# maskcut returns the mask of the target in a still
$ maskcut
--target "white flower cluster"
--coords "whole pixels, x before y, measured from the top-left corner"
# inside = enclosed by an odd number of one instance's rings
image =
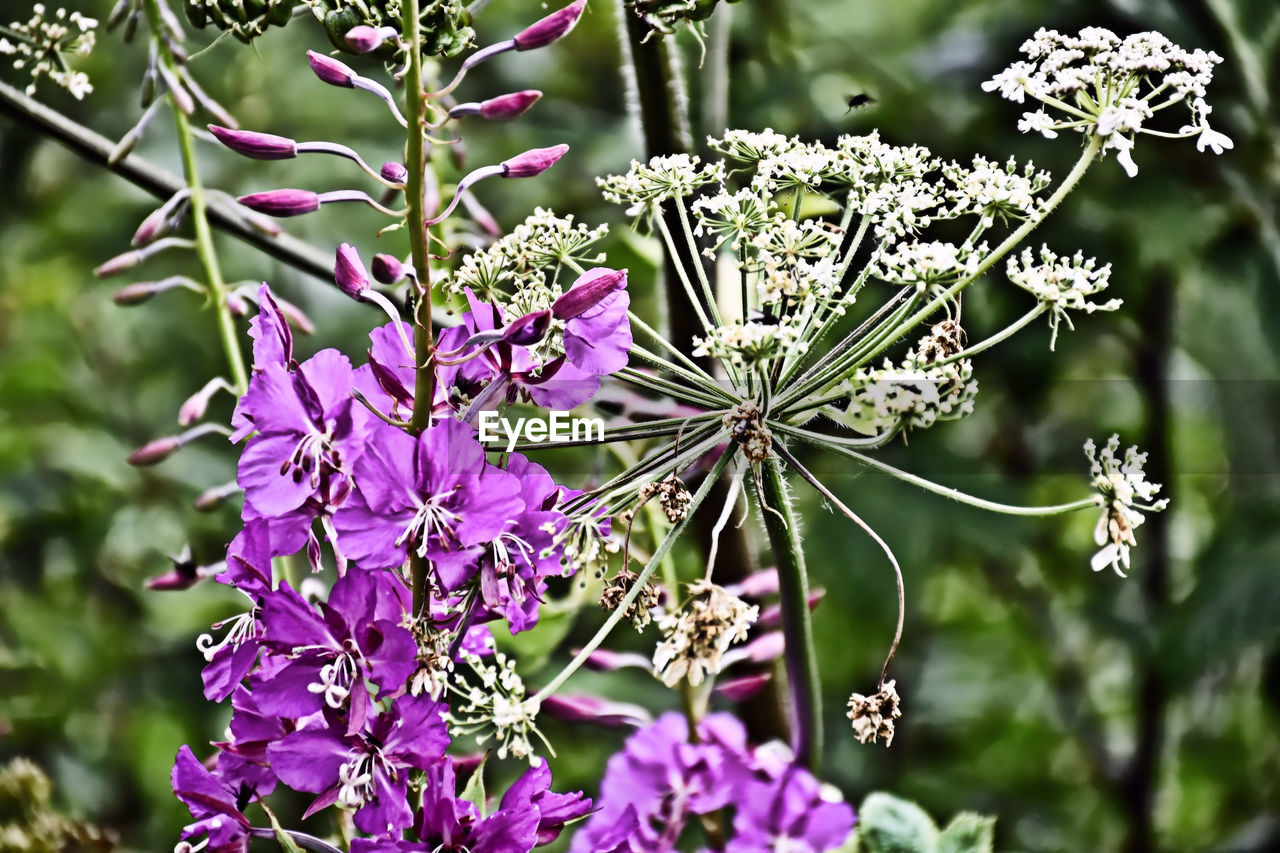
[[[902,429],[928,428],[939,421],[956,420],[972,413],[978,388],[969,359],[962,359],[943,364],[935,364],[909,357],[896,367],[886,359],[883,369],[861,368],[836,389],[848,393],[847,408],[828,407],[824,412],[834,420],[860,433],[870,436],[884,435]]]
[[[32,80],[26,88],[27,95],[34,94],[40,77],[45,76],[55,84],[65,89],[76,99],[81,99],[93,89],[86,74],[69,68],[67,57],[89,55],[95,43],[97,20],[59,7],[51,17],[43,4],[36,3],[32,8],[32,16],[27,22],[13,22],[6,28],[0,26],[0,54],[14,57],[12,64],[15,69],[28,71]]]
[[[1091,438],[1085,445],[1085,453],[1090,462],[1090,472],[1102,512],[1095,529],[1095,540],[1101,549],[1092,557],[1091,565],[1095,572],[1110,566],[1123,578],[1122,563],[1126,570],[1130,565],[1130,550],[1136,543],[1133,531],[1145,521],[1144,513],[1164,510],[1168,503],[1167,499],[1153,500],[1163,486],[1148,481],[1143,470],[1148,455],[1130,446],[1121,462],[1116,455],[1119,448],[1119,435],[1113,435],[1100,453]]]
[[[654,660],[655,671],[667,686],[674,686],[685,678],[696,688],[706,676],[720,673],[723,656],[732,644],[746,639],[747,632],[758,616],[758,607],[750,605],[721,587],[707,581],[700,581],[690,586],[691,598],[685,607],[664,617],[658,624],[665,636],[655,651]]]
[[[714,245],[704,250],[704,254],[713,259],[719,247],[727,244],[730,250],[738,251],[741,239],[749,239],[761,233],[774,221],[773,214],[777,206],[772,200],[763,197],[754,189],[746,188],[733,193],[726,190],[697,199],[689,208],[696,218],[695,235],[715,234],[718,238]]]
[[[931,288],[945,287],[975,274],[988,249],[985,243],[978,247],[936,241],[898,242],[889,251],[878,254],[872,263],[872,275],[898,286],[912,286],[923,292]]]
[[[687,198],[698,188],[710,184],[725,181],[724,163],[718,162],[702,167],[700,158],[683,154],[655,157],[645,164],[632,160],[630,169],[625,175],[596,178],[605,199],[616,204],[629,203],[628,216],[656,212],[663,201]]]
[[[694,338],[693,356],[698,357],[711,357],[726,361],[738,367],[755,367],[764,366],[783,354],[802,354],[806,348],[806,343],[798,340],[798,330],[789,317],[776,322],[753,320],[730,323],[716,327],[707,337]]]
[[[1036,171],[1031,161],[1020,170],[1012,157],[1002,166],[979,155],[973,158],[972,167],[967,169],[953,163],[942,166],[943,176],[954,185],[953,203],[957,204],[956,214],[974,214],[980,216],[988,228],[996,220],[1025,220],[1038,216],[1043,205],[1036,196],[1051,184],[1051,177],[1047,171]]]
[[[563,292],[555,273],[570,265],[588,266],[602,264],[604,256],[591,248],[607,235],[607,225],[589,228],[586,224],[574,221],[573,216],[560,217],[545,208],[535,208],[534,212],[508,234],[484,249],[468,254],[455,272],[443,281],[442,285],[447,291],[460,294],[468,286],[482,301],[506,301],[509,297],[522,314],[547,307]]]
[[[1037,132],[1051,139],[1064,129],[1103,137],[1105,150],[1115,150],[1119,162],[1131,178],[1138,171],[1131,152],[1138,133],[1183,137],[1198,137],[1197,148],[1203,152],[1208,147],[1218,154],[1234,146],[1227,136],[1210,128],[1206,120],[1212,109],[1203,100],[1214,66],[1223,59],[1214,52],[1182,49],[1157,32],[1136,33],[1122,39],[1105,28],[1087,28],[1072,36],[1042,28],[1020,48],[1029,61],[1016,62],[982,85],[985,91],[996,91],[1007,100],[1023,104],[1028,96],[1045,106],[1036,111],[1024,113],[1018,127],[1023,132]],[[1192,121],[1175,133],[1149,130],[1145,125],[1156,113],[1179,102],[1188,105]]]
[[[494,651],[488,659],[467,651],[462,651],[459,656],[479,678],[480,683],[473,686],[460,677],[450,688],[459,698],[446,719],[454,736],[475,735],[477,743],[482,745],[492,737],[498,744],[497,754],[498,758],[526,758],[536,765],[537,758],[530,736],[536,735],[554,756],[554,752],[534,723],[539,710],[538,702],[525,698],[525,685],[515,670],[515,661],[503,653]]]
[[[1052,329],[1051,350],[1055,344],[1060,320],[1065,320],[1069,329],[1075,329],[1067,310],[1081,310],[1087,313],[1116,310],[1122,305],[1122,299],[1111,299],[1105,302],[1092,302],[1087,299],[1108,287],[1111,268],[1110,263],[1097,268],[1095,258],[1085,259],[1079,250],[1070,258],[1056,254],[1043,245],[1039,254],[1039,261],[1034,261],[1031,248],[1025,248],[1019,256],[1008,259],[1006,274],[1013,283],[1035,296],[1050,313],[1050,324]]]

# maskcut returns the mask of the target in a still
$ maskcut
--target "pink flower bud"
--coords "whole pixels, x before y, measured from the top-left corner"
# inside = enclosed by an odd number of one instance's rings
[[[486,119],[495,120],[506,120],[515,118],[525,112],[542,97],[542,93],[537,90],[525,90],[503,95],[481,102],[471,102],[460,104],[451,109],[449,115],[453,118],[478,115]]]
[[[374,279],[380,283],[389,285],[397,283],[405,277],[405,267],[398,259],[391,255],[383,253],[379,253],[374,256],[371,263],[371,271]]]
[[[568,320],[579,316],[597,305],[607,297],[627,286],[627,271],[604,268],[597,268],[588,271],[578,278],[570,288],[554,302],[551,309],[555,318],[561,320]]]
[[[540,708],[555,717],[572,722],[585,722],[608,726],[644,726],[652,721],[651,715],[643,707],[628,703],[623,703],[589,695],[579,695],[555,693],[545,698]]]
[[[264,160],[274,160],[289,159],[297,156],[297,144],[294,140],[273,134],[225,128],[211,123],[207,128],[222,144],[239,154],[253,159]]]
[[[398,183],[402,184],[406,182],[408,175],[407,169],[403,164],[392,161],[388,161],[381,166],[380,174],[383,179],[394,183]]]
[[[607,649],[599,648],[590,653],[584,663],[588,669],[607,672],[629,667],[635,667],[652,671],[652,665],[649,658],[641,654],[630,652],[615,652]],[[573,651],[574,655],[578,653],[578,649]]]
[[[766,672],[727,680],[715,686],[714,692],[734,702],[741,702],[758,693],[771,679],[771,674]]]
[[[511,178],[519,178],[536,176],[544,172],[557,162],[569,149],[568,145],[564,143],[551,147],[528,150],[501,163],[502,177]]]
[[[93,271],[94,275],[100,277],[106,277],[120,273],[133,267],[146,258],[145,254],[139,249],[125,252],[110,259],[97,267]]]
[[[512,119],[522,114],[534,105],[543,96],[540,91],[531,89],[503,95],[481,102],[480,107],[480,115],[484,118],[492,120],[507,120]]]
[[[306,214],[317,210],[320,205],[320,198],[315,192],[296,189],[279,189],[242,196],[237,201],[255,211],[277,217],[288,217]]]
[[[376,28],[366,25],[359,25],[347,31],[344,37],[344,41],[350,49],[359,54],[369,53],[377,49],[386,41],[396,35],[396,29],[389,27]]]
[[[543,47],[566,35],[576,24],[582,15],[588,0],[576,0],[573,3],[539,20],[512,38],[518,51],[528,50]]]
[[[761,611],[756,623],[759,627],[771,627],[781,624],[781,605],[773,605]],[[811,591],[808,598],[808,606],[810,611],[814,610],[826,594],[824,588],[818,588]]]
[[[180,448],[183,443],[180,436],[165,436],[151,441],[129,454],[126,460],[130,465],[137,467],[144,467],[154,465],[166,459]]]
[[[125,286],[115,293],[112,298],[114,303],[121,306],[131,306],[141,304],[151,299],[158,291],[153,282],[139,282]]]
[[[530,313],[518,319],[505,329],[502,336],[503,342],[517,346],[530,346],[539,342],[545,337],[550,327],[553,313],[547,308],[539,311]]]
[[[355,71],[340,61],[313,51],[308,51],[308,59],[311,67],[316,76],[324,82],[334,86],[349,88],[354,88],[358,76]]]
[[[131,239],[131,245],[137,247],[145,245],[170,231],[170,216],[173,210],[166,204],[151,212],[142,222]]]
[[[779,593],[779,578],[776,568],[768,568],[751,573],[739,583],[726,588],[729,592],[741,597],[760,598]]]
[[[363,293],[369,289],[370,285],[369,277],[364,265],[356,249],[349,244],[343,243],[337,248],[334,272],[335,280],[340,289],[347,295],[357,300],[361,299]]]

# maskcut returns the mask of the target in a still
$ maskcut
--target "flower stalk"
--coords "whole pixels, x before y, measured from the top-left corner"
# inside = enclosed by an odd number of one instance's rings
[[[776,457],[772,457],[757,465],[753,473],[758,490],[759,510],[778,569],[783,631],[786,640],[784,658],[792,702],[792,747],[797,763],[816,773],[821,761],[823,742],[820,682],[809,605],[809,583],[797,519]]]

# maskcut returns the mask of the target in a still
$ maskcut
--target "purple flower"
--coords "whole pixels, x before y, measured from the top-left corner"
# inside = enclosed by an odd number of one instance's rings
[[[634,834],[628,839],[634,851],[671,851],[690,817],[717,811],[729,803],[738,787],[750,778],[745,733],[740,722],[726,714],[710,714],[699,723],[700,743],[688,743],[688,723],[679,713],[666,713],[652,725],[631,735],[622,751],[609,759],[601,786],[601,806],[572,841],[571,853],[596,853],[617,848],[623,839],[617,838],[616,825],[624,822],[629,809],[638,820]]]
[[[466,424],[444,419],[415,438],[395,428],[374,421],[356,472],[358,489],[337,512],[334,521],[344,553],[367,568],[385,568],[402,565],[410,550],[433,560],[448,560],[466,549],[493,540],[523,508],[516,478],[486,462],[484,450]]]
[[[353,413],[351,393],[353,378],[349,361],[336,350],[326,348],[292,371],[272,366],[255,373],[240,408],[242,416],[259,433],[247,444],[239,463],[237,481],[245,491],[247,503],[268,519],[285,515],[314,498],[318,506],[334,506],[341,503],[349,489],[349,464],[363,451],[363,434],[367,419],[363,410]]]
[[[233,714],[228,728],[232,740],[213,744],[221,750],[217,760],[217,774],[234,787],[254,791],[258,797],[269,795],[277,785],[277,778],[268,761],[267,750],[269,745],[280,740],[295,728],[281,718],[263,713],[258,707],[252,693],[244,687],[238,687],[232,697]]]
[[[266,597],[263,606],[264,644],[289,660],[269,677],[255,677],[254,696],[263,712],[289,718],[302,717],[324,709],[349,709],[348,735],[362,730],[372,702],[366,682],[376,685],[383,696],[400,691],[415,667],[417,647],[412,635],[398,623],[407,608],[406,589],[390,572],[351,569],[334,583],[328,601],[320,604],[320,613],[285,583]]]
[[[474,580],[478,583],[479,607],[474,617],[479,623],[504,618],[513,634],[532,628],[538,620],[538,605],[546,589],[546,577],[562,574],[560,551],[554,547],[556,536],[566,524],[566,516],[556,508],[564,498],[564,492],[544,469],[520,454],[512,454],[504,471],[516,478],[518,493],[525,509],[510,516],[505,527],[488,542],[471,548],[453,558],[437,561],[436,570],[443,592],[453,593]]]
[[[208,837],[208,850],[218,853],[248,853],[250,822],[241,811],[253,797],[252,792],[238,791],[218,776],[206,769],[186,745],[178,751],[171,774],[171,783],[175,796],[186,805],[195,821],[184,828],[181,836],[183,840],[204,836]]]
[[[244,527],[228,547],[226,561],[227,569],[216,577],[218,581],[236,587],[251,601],[249,611],[213,626],[227,629],[223,640],[215,645],[209,636],[202,637],[199,645],[208,663],[202,672],[205,697],[212,701],[221,701],[233,693],[257,662],[261,644],[262,631],[258,620],[261,598],[272,590],[272,577],[269,523],[261,519],[246,521]]]
[[[738,806],[733,822],[735,835],[725,849],[726,853],[756,853],[763,850],[784,850],[796,853],[820,853],[840,847],[847,840],[855,821],[853,808],[839,799],[838,792],[828,790],[808,771],[796,765],[787,765],[773,779],[757,779],[744,787],[735,798]]]
[[[400,696],[388,710],[368,719],[363,730],[349,735],[340,727],[300,729],[267,748],[271,764],[281,781],[295,789],[320,794],[308,809],[308,815],[335,803],[356,810],[354,818],[357,828],[371,834],[383,834],[403,830],[413,822],[413,811],[407,800],[407,785],[410,768],[427,771],[440,762],[450,741],[442,714],[447,708],[430,697]]]
[[[552,309],[557,318],[565,320],[564,347],[569,362],[588,374],[605,375],[613,373],[626,365],[633,340],[628,317],[629,297],[625,289],[627,282],[626,271],[597,268],[584,273],[565,294],[557,300]]]

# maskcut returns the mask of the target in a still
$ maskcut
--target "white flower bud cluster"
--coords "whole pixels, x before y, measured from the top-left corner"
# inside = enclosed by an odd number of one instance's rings
[[[763,198],[755,189],[747,188],[732,193],[726,190],[699,198],[691,204],[690,209],[695,218],[695,234],[699,236],[713,234],[718,236],[716,243],[703,252],[707,257],[714,258],[718,249],[726,244],[731,251],[737,251],[743,239],[750,239],[759,234],[772,222],[776,204],[770,199]]]
[[[1133,531],[1145,521],[1144,513],[1164,510],[1168,503],[1167,499],[1153,500],[1163,486],[1147,480],[1143,469],[1148,455],[1130,446],[1121,462],[1117,457],[1120,436],[1114,434],[1100,453],[1091,438],[1083,447],[1090,462],[1090,472],[1102,512],[1095,529],[1095,540],[1101,549],[1092,557],[1091,566],[1095,572],[1110,565],[1122,578],[1130,563],[1130,550],[1136,543]]]
[[[848,394],[847,408],[828,407],[824,412],[834,420],[860,433],[870,436],[883,435],[903,429],[929,428],[939,421],[956,420],[972,413],[978,388],[969,359],[963,359],[943,364],[933,364],[910,357],[897,366],[886,360],[882,369],[860,368],[837,388]]]
[[[441,281],[447,292],[459,294],[468,287],[483,301],[512,302],[521,314],[548,307],[562,292],[561,284],[553,278],[555,271],[570,263],[586,266],[601,264],[604,259],[602,254],[591,249],[608,234],[607,224],[591,229],[584,223],[574,221],[573,216],[559,217],[549,210],[539,207],[509,233],[486,248],[467,255],[454,273]]]
[[[11,63],[16,70],[25,70],[32,78],[25,91],[29,95],[34,94],[40,77],[44,76],[79,100],[94,90],[87,75],[69,68],[67,57],[87,56],[95,45],[97,20],[59,7],[51,16],[43,4],[37,3],[32,8],[32,16],[27,22],[11,22],[7,28],[0,28],[0,54],[14,57]]]
[[[1011,157],[1003,166],[979,155],[973,158],[972,168],[964,168],[955,163],[945,164],[942,168],[943,176],[954,185],[953,203],[955,215],[973,214],[982,217],[985,226],[989,227],[997,220],[1027,220],[1039,215],[1043,204],[1036,196],[1051,184],[1051,175],[1045,171],[1036,171],[1033,164],[1029,162],[1019,170],[1016,160]]]
[[[646,165],[634,160],[626,175],[598,178],[597,182],[605,199],[614,203],[629,204],[628,215],[636,216],[655,212],[663,201],[689,197],[700,187],[725,181],[726,175],[723,163],[718,161],[702,167],[700,158],[683,154],[653,157]]]
[[[937,241],[899,242],[889,250],[878,255],[872,263],[872,273],[875,277],[900,286],[912,286],[923,292],[930,288],[947,286],[976,273],[979,264],[987,252],[986,244],[976,247]]]
[[[1065,320],[1069,329],[1075,329],[1067,310],[1080,310],[1090,314],[1096,311],[1114,311],[1122,305],[1122,299],[1111,299],[1105,302],[1092,302],[1087,299],[1108,287],[1111,268],[1110,263],[1097,268],[1095,258],[1085,258],[1079,250],[1072,257],[1060,256],[1042,245],[1038,262],[1034,260],[1031,249],[1026,247],[1020,255],[1009,259],[1006,269],[1007,275],[1013,283],[1035,296],[1050,313],[1051,337],[1051,350],[1055,345],[1060,321]]]
[[[1210,110],[1203,100],[1215,65],[1223,60],[1215,52],[1182,49],[1157,32],[1140,32],[1123,38],[1104,28],[1086,28],[1074,37],[1043,28],[1021,46],[1021,52],[1031,61],[1017,61],[983,84],[984,91],[996,91],[1007,100],[1023,104],[1028,96],[1049,108],[1025,113],[1018,126],[1022,132],[1037,132],[1051,139],[1061,130],[1072,130],[1104,138],[1103,149],[1117,151],[1117,160],[1131,178],[1138,170],[1131,154],[1136,134],[1145,133],[1182,137],[1199,137],[1198,149],[1212,148],[1217,154],[1232,147],[1231,139],[1209,127],[1207,119]],[[1193,116],[1191,124],[1183,126],[1176,134],[1149,130],[1145,125],[1157,112],[1178,103],[1185,103]]]
[[[782,354],[802,354],[807,347],[806,342],[799,340],[799,330],[791,315],[776,322],[761,321],[733,322],[715,328],[709,336],[694,338],[694,357],[711,357],[730,362],[739,367],[764,366]]]

